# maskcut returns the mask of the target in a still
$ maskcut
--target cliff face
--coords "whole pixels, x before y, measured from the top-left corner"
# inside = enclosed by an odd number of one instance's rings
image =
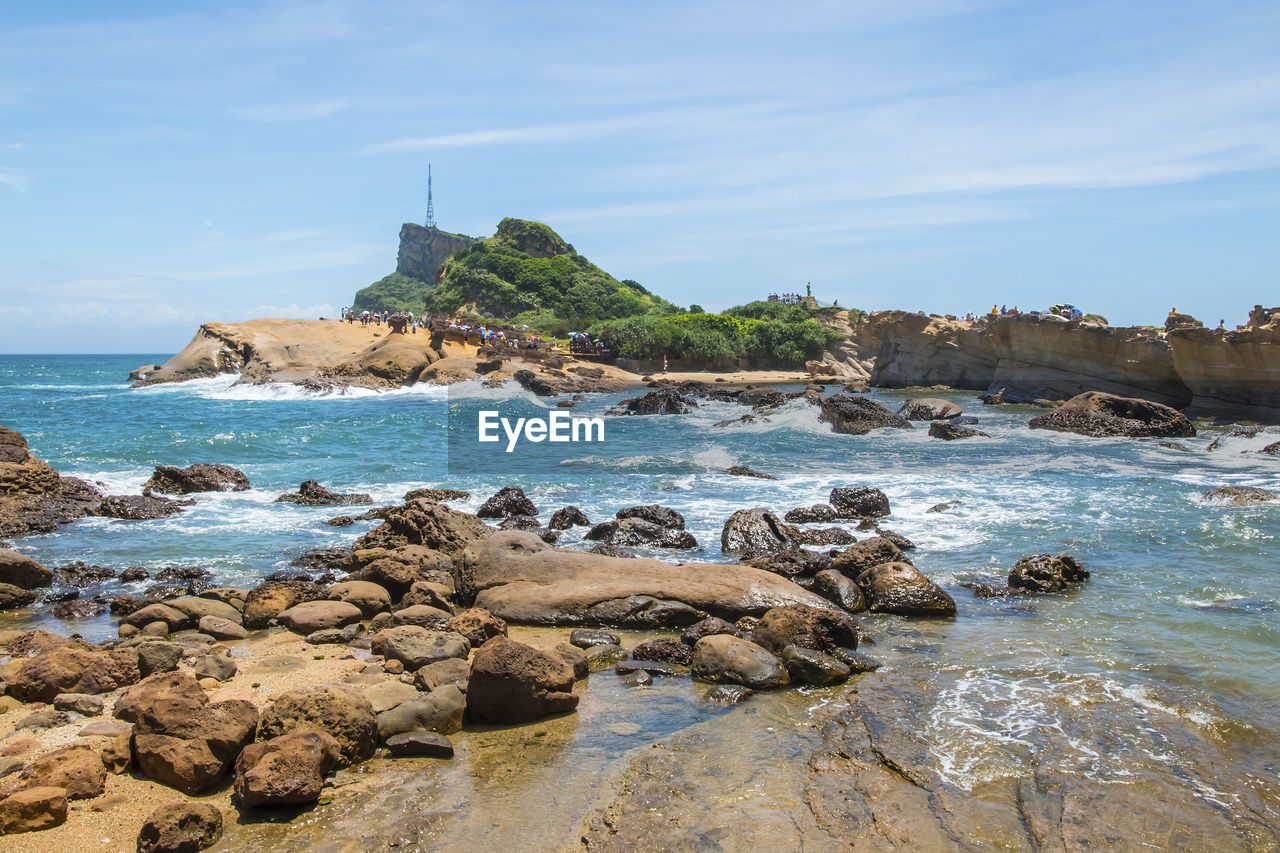
[[[446,260],[469,247],[476,242],[473,238],[429,228],[412,223],[405,223],[401,230],[396,272],[400,274],[431,284],[436,282],[442,267]]]
[[[1207,330],[1192,318],[1178,318],[1167,332],[1151,328],[1110,328],[1094,323],[1027,316],[985,317],[971,324],[918,313],[874,312],[857,325],[852,336],[863,358],[872,360],[871,384],[883,387],[943,385],[997,394],[1008,401],[1065,400],[1090,390],[1140,398],[1200,413],[1280,422],[1280,311],[1260,311],[1253,327],[1235,331]]]
[[[1231,331],[1186,327],[1172,329],[1167,333],[1174,367],[1193,395],[1189,408],[1194,412],[1218,413],[1280,422],[1280,313],[1272,308],[1272,317],[1259,326]]]

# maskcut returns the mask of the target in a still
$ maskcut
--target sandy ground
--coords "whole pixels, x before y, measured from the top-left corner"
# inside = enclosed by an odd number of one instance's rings
[[[370,653],[342,645],[308,646],[301,637],[279,628],[253,634],[248,640],[220,644],[230,649],[240,671],[208,695],[211,701],[233,698],[248,699],[261,710],[281,692],[323,684],[346,684],[360,690],[374,683],[400,678],[386,673]],[[5,836],[0,846],[6,853],[47,853],[55,851],[134,851],[137,835],[148,814],[163,804],[186,799],[213,804],[222,811],[225,826],[237,821],[238,809],[231,804],[231,784],[204,796],[191,797],[130,772],[119,775],[108,774],[104,794],[90,800],[71,800],[66,823],[44,831]],[[105,738],[81,738],[78,732],[91,722],[110,719],[115,698],[109,695],[101,717],[75,717],[69,724],[44,730],[14,730],[25,716],[46,706],[39,703],[24,704],[9,696],[2,696],[0,706],[0,760],[17,756],[27,762],[52,750],[79,742],[95,747],[106,742]],[[512,638],[548,650],[567,639],[568,630],[511,627]],[[5,791],[17,781],[17,773],[0,780],[0,793]],[[182,640],[181,632],[171,639]]]

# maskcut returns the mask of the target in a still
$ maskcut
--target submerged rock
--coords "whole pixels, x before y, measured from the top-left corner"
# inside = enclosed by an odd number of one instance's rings
[[[935,421],[947,419],[962,415],[962,409],[957,405],[951,402],[936,398],[914,398],[905,402],[898,411],[899,415],[910,421]]]
[[[1186,416],[1169,406],[1137,398],[1122,397],[1095,391],[1091,391],[1076,396],[1047,414],[1034,417],[1029,424],[1031,428],[1071,432],[1093,437],[1191,437],[1196,435],[1195,427]]]
[[[1232,506],[1246,506],[1255,505],[1277,500],[1280,496],[1267,490],[1251,487],[1239,487],[1232,486],[1215,488],[1205,492],[1202,496],[1202,501],[1206,503],[1214,503]]]
[[[156,466],[154,473],[144,485],[144,494],[149,491],[167,494],[185,494],[220,491],[248,491],[251,487],[248,477],[242,472],[230,465],[197,463],[185,468],[180,468],[169,466]]]
[[[370,495],[366,493],[338,493],[330,491],[315,480],[306,480],[300,486],[298,492],[282,494],[275,499],[276,502],[291,503],[306,506],[365,505],[372,505],[373,501]]]
[[[911,424],[907,419],[865,397],[857,396],[836,395],[822,399],[819,420],[832,424],[835,433],[861,435],[880,428],[911,429]]]
[[[761,646],[743,639],[724,634],[716,634],[699,639],[693,650],[692,669],[695,677],[706,681],[738,684],[754,689],[766,689],[787,685],[790,681],[789,675],[779,659]]]
[[[987,433],[953,424],[945,421],[935,421],[929,427],[928,434],[932,437],[948,441],[976,437],[990,437]]]
[[[1008,586],[1013,589],[1042,593],[1062,591],[1071,585],[1088,581],[1091,574],[1068,555],[1055,556],[1047,554],[1039,554],[1021,558],[1010,572],[1008,578]]]

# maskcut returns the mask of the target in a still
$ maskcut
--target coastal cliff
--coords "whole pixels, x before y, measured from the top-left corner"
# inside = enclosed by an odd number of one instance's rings
[[[447,260],[476,242],[475,238],[405,222],[400,231],[396,273],[429,283],[436,282],[442,267]]]
[[[1206,330],[1193,320],[1165,331],[1151,327],[1110,327],[1098,322],[1029,316],[986,316],[970,322],[917,313],[888,311],[871,313],[854,328],[853,337],[863,358],[872,361],[871,384],[879,387],[944,386],[983,391],[1005,402],[1061,401],[1090,390],[1137,397],[1196,412],[1271,420],[1280,419],[1280,326],[1264,311],[1265,323],[1234,331]]]

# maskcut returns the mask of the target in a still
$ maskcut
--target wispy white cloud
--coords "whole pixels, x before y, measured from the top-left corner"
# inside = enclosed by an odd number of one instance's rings
[[[262,104],[239,107],[231,111],[235,117],[251,121],[264,122],[298,122],[330,117],[348,109],[351,105],[349,100],[342,98],[317,101],[273,104]]]
[[[6,185],[19,192],[25,192],[28,186],[28,178],[23,174],[9,170],[0,170],[0,184]]]

